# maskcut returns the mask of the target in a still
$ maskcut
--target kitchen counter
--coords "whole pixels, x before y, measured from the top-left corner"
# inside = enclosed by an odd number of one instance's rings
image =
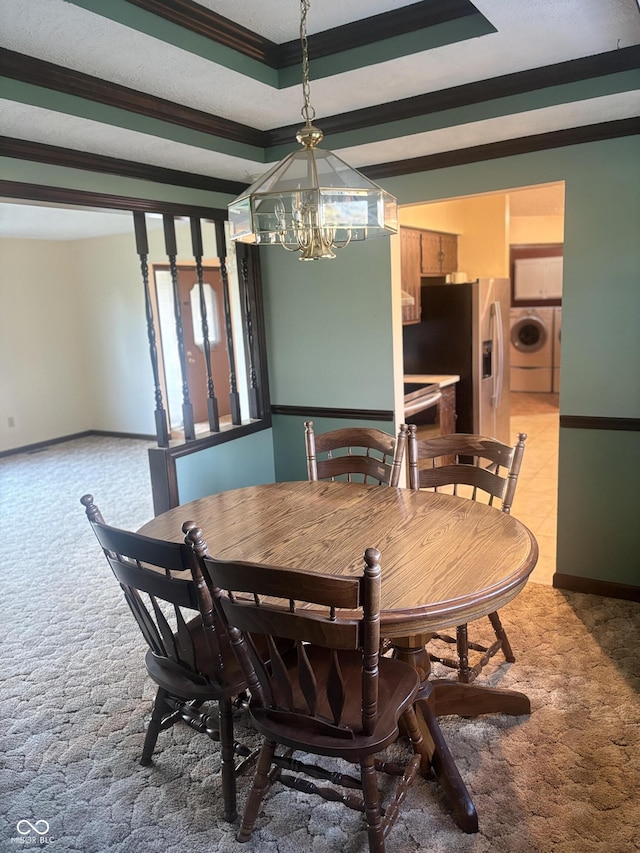
[[[426,438],[429,433],[445,435],[456,433],[456,385],[460,380],[460,375],[424,374],[404,374],[405,393],[416,390],[422,385],[430,388],[437,393],[438,399],[435,416],[414,407],[410,408],[408,402],[409,398],[405,397],[405,422],[419,424],[419,435]]]
[[[441,389],[459,382],[461,376],[457,375],[406,374],[403,377],[405,383],[410,383],[437,384]]]

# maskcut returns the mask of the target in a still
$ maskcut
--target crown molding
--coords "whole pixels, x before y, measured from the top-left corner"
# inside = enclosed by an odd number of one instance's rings
[[[15,80],[85,99],[229,140],[261,148],[265,147],[268,138],[264,132],[240,123],[226,119],[80,72],[6,49],[0,49],[0,74]]]
[[[24,201],[35,201],[58,205],[66,205],[122,211],[169,214],[180,217],[191,216],[214,221],[225,221],[227,217],[227,210],[205,206],[170,202],[159,200],[92,192],[67,188],[42,185],[0,179],[0,196],[9,199],[18,199]]]
[[[229,194],[235,196],[242,192],[247,184],[178,170],[170,169],[113,157],[7,137],[0,137],[0,156],[101,173],[173,185]]]
[[[468,0],[423,0],[407,6],[376,15],[308,36],[309,55],[315,59],[335,54],[465,17],[479,14],[475,6]],[[301,47],[298,39],[279,45],[191,0],[126,0],[128,3],[275,69],[297,65],[301,60]]]
[[[127,2],[205,38],[209,39],[273,68],[277,68],[279,61],[279,46],[256,33],[191,0],[125,0]]]
[[[373,180],[377,180],[462,165],[556,148],[640,134],[640,117],[624,119],[545,133],[424,156],[362,167],[360,171]],[[246,188],[245,184],[212,178],[78,151],[0,137],[0,155],[73,168],[137,178],[165,184],[222,192],[237,195]],[[227,218],[225,213],[219,218]],[[5,181],[3,185],[13,183]]]
[[[630,47],[539,68],[502,76],[323,118],[321,123],[325,135],[334,135],[497,99],[637,69],[640,65],[640,44]],[[267,150],[273,147],[290,144],[300,123],[263,131],[110,82],[5,49],[0,49],[0,73],[13,79],[83,98],[232,141]]]
[[[326,136],[343,133],[386,123],[400,121],[434,113],[562,85],[569,84],[636,69],[640,66],[640,44],[630,47],[475,82],[332,116],[323,116],[319,122]],[[267,147],[291,143],[300,122],[296,124],[267,131]]]
[[[414,158],[362,167],[360,171],[373,180],[406,175],[421,172],[501,158],[550,149],[640,134],[640,117],[629,118],[555,131],[507,140]]]

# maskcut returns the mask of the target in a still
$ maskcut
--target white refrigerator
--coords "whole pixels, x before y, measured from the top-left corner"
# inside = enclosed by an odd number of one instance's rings
[[[424,278],[421,293],[422,322],[403,326],[404,374],[459,374],[460,380],[456,387],[456,432],[480,434],[496,438],[506,444],[511,444],[509,397],[509,343],[510,279],[486,278],[471,282],[451,284],[430,284]]]

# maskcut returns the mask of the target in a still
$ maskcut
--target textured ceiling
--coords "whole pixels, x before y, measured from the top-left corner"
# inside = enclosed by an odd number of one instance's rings
[[[326,136],[324,145],[365,171],[401,161],[640,117],[640,14],[636,0],[433,0],[417,4],[401,0],[313,0],[308,18],[311,65],[311,100]],[[7,0],[0,0],[0,41],[6,64],[0,92],[0,136],[12,140],[244,184],[292,148],[302,100],[297,60],[275,66],[217,38],[214,13],[246,29],[239,40],[275,51],[290,42],[298,48],[299,0],[199,0]],[[382,32],[375,30],[376,16],[384,13]],[[171,20],[166,10],[186,17]],[[545,68],[566,62],[558,71]]]

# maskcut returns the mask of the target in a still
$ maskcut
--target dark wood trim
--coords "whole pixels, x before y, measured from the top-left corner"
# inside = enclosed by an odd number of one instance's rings
[[[263,148],[266,143],[266,134],[260,130],[111,82],[6,49],[0,49],[0,72],[6,77],[92,101],[236,142]]]
[[[556,572],[553,577],[553,588],[619,599],[634,601],[640,601],[640,586],[628,585]]]
[[[637,68],[640,64],[640,44],[626,48],[468,84],[332,116],[325,116],[319,121],[325,135],[350,132],[359,129],[524,93]],[[0,49],[1,71],[5,76],[35,85],[59,91],[240,143],[267,149],[274,146],[291,143],[300,124],[263,131],[84,74],[9,50]],[[511,141],[470,148],[479,152],[497,145],[508,146]],[[378,164],[369,170],[387,170],[394,164]],[[422,171],[442,165],[411,167],[409,171]],[[402,163],[419,163],[432,158],[415,158]],[[441,155],[430,155],[434,158],[451,156],[460,152],[446,152]],[[580,133],[583,127],[570,131],[559,131],[555,133]],[[444,160],[442,166],[458,164]],[[570,141],[542,147],[574,143]],[[493,159],[486,155],[474,159]],[[403,15],[389,12],[402,20]],[[553,135],[541,134],[538,138]],[[380,173],[380,177],[392,176]]]
[[[154,442],[158,439],[155,434],[141,434],[125,432],[119,432],[100,430],[94,430],[89,431],[90,435],[116,438],[131,439],[137,440],[137,439]]]
[[[0,195],[5,197],[64,205],[82,206],[125,211],[139,211],[151,213],[167,213],[182,217],[192,216],[215,221],[225,221],[228,216],[226,209],[211,208],[156,200],[106,194],[12,181],[0,180]]]
[[[244,55],[271,67],[278,68],[279,45],[191,0],[127,0],[130,4],[134,5],[199,35],[223,45]]]
[[[317,33],[308,36],[309,55],[312,60],[332,55],[377,42],[441,24],[463,17],[481,14],[469,0],[427,0],[375,15]],[[301,49],[299,39],[279,45],[278,56],[279,67],[291,66],[301,63]]]
[[[146,441],[156,441],[156,436],[152,435],[96,430],[88,430],[81,432],[59,437],[6,450],[0,451],[0,458],[11,456],[24,453],[37,453],[59,444],[82,438],[94,436],[98,436]]]
[[[271,427],[271,418],[268,411],[261,420],[224,429],[218,433],[207,434],[187,443],[175,443],[168,448],[154,447],[148,449],[154,511],[156,515],[179,505],[180,501],[177,478],[176,460],[207,449],[214,446],[218,446],[245,436],[260,432]]]
[[[264,318],[265,316],[259,247],[240,243],[236,243],[237,270],[238,278],[242,280],[242,265],[246,260],[251,317],[252,321],[254,368],[256,372],[259,416],[268,418],[271,424],[270,394],[267,355],[267,338]],[[250,350],[249,344],[246,311],[244,304],[242,308],[243,324],[243,336],[245,340],[245,348],[248,354]],[[247,382],[251,397],[251,376],[247,373]],[[247,372],[250,364],[247,361]]]
[[[417,117],[534,91],[635,69],[640,65],[640,44],[630,47],[582,58],[466,84],[332,116],[318,117],[318,123],[326,136]],[[268,131],[268,146],[286,144],[294,138],[300,123]]]
[[[282,405],[271,405],[271,414],[276,415],[295,416],[309,419],[318,418],[326,418],[392,422],[394,418],[394,412],[390,410],[376,410],[354,409],[328,408]]]
[[[557,148],[640,134],[640,117],[623,119],[539,134],[420,157],[378,164],[361,168],[361,172],[373,180],[401,176],[428,171]]]
[[[640,431],[640,418],[593,417],[589,416],[560,415],[559,422],[560,428],[571,429],[623,431],[634,432]]]
[[[163,452],[175,459],[190,455],[197,452],[267,429],[271,427],[271,417],[267,414],[262,419],[240,425],[222,427],[222,432],[200,435],[193,441],[187,443],[181,442],[173,442],[169,448],[157,448]]]
[[[451,21],[461,17],[480,14],[470,0],[423,0],[405,7],[365,18],[321,32],[308,35],[309,54],[313,59],[331,55],[386,39]],[[250,58],[276,69],[298,64],[302,60],[299,38],[279,45],[240,25],[190,0],[126,0],[130,3],[201,36],[210,39]],[[297,13],[297,8],[292,7],[292,12]]]
[[[156,516],[180,504],[179,497],[176,466],[174,457],[165,453],[165,448],[155,447],[148,450],[148,455],[154,512]]]
[[[0,156],[37,162],[136,179],[230,194],[235,197],[245,189],[247,185],[243,183],[180,171],[122,159],[2,136],[0,140]]]
[[[640,116],[545,133],[408,159],[362,167],[360,171],[373,180],[377,180],[513,156],[545,150],[640,134]],[[177,205],[149,200],[144,206],[138,200],[122,197],[83,193],[95,197],[95,202],[71,199],[66,202],[60,196],[67,193],[82,195],[82,191],[40,187],[49,192],[49,198],[38,195],[23,195],[19,192],[8,192],[11,197],[71,204],[85,204],[116,209],[143,210],[149,212],[164,211],[217,219],[227,219],[227,210]],[[193,186],[189,174],[157,169],[165,174],[156,174],[156,167],[149,166],[146,174],[140,173],[137,177],[183,186]],[[87,169],[92,168],[80,152],[72,152],[68,149],[58,149],[67,152],[57,165]],[[215,189],[224,193],[232,187],[236,196],[248,185],[235,182],[219,181]],[[36,152],[36,143],[23,143],[13,140],[15,144],[5,155],[19,157],[20,145],[25,145],[25,152]],[[54,146],[43,146],[44,159],[37,158],[37,162],[54,162],[55,155],[49,155]],[[37,186],[8,181],[0,181],[0,192],[10,186],[27,188]],[[92,158],[95,171],[103,171],[101,161],[113,159],[87,155]],[[184,174],[187,180],[179,185],[173,178]],[[206,187],[198,183],[200,176],[196,176],[196,185],[202,189],[214,189],[213,185]],[[138,167],[144,170],[144,164],[132,164],[134,172]],[[116,203],[107,203],[106,199],[114,199]],[[36,160],[36,155],[25,158]],[[163,180],[171,175],[172,180]]]
[[[553,299],[515,299],[515,262],[521,259],[530,258],[563,257],[563,243],[559,244],[511,244],[509,248],[510,252],[510,259],[511,303],[513,307],[534,306],[561,306],[562,302],[561,298]]]

